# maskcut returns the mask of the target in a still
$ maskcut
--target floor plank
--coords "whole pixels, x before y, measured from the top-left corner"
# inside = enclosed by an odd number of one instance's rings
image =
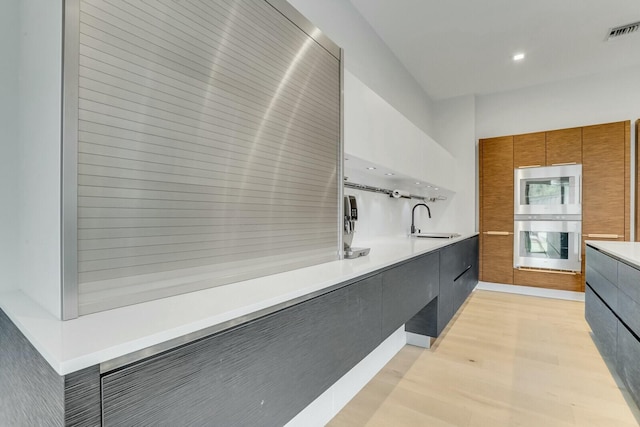
[[[332,427],[355,426],[453,426],[476,427],[521,426],[573,426],[634,427],[640,425],[640,413],[622,385],[618,383],[597,350],[584,317],[584,303],[478,290],[474,292],[430,350],[406,345],[347,406],[328,425]]]

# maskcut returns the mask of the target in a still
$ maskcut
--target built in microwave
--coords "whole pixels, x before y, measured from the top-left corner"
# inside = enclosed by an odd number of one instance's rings
[[[554,270],[581,271],[581,221],[537,221],[514,221],[514,268],[521,268],[552,269]]]
[[[514,176],[514,215],[539,215],[543,216],[554,215],[570,215],[571,219],[580,220],[582,211],[581,200],[581,191],[582,165],[576,164],[572,165],[566,165],[515,169]]]

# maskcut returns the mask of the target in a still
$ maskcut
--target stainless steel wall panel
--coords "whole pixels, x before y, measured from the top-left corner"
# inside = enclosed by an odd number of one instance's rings
[[[341,63],[315,31],[309,36],[264,0],[168,1],[80,0],[78,6],[77,147],[77,265],[81,314],[337,259],[339,236],[335,225],[340,201]]]
[[[160,109],[171,110],[188,117],[195,112],[206,117],[210,117],[210,121],[218,121],[226,122],[226,127],[232,127],[232,124],[243,124],[255,130],[261,129],[265,132],[277,133],[283,131],[287,126],[290,135],[298,137],[304,141],[315,140],[321,134],[328,138],[328,142],[332,142],[336,137],[335,130],[326,127],[312,126],[303,126],[297,123],[293,125],[282,119],[275,118],[265,123],[263,117],[238,110],[229,111],[228,109],[214,108],[202,104],[203,99],[190,94],[179,96],[171,95],[161,91],[148,88],[116,77],[88,69],[83,75],[92,74],[91,78],[84,77],[80,78],[81,95],[86,91],[97,93],[108,94],[114,97],[133,102],[139,102],[141,97],[152,106]]]
[[[243,69],[230,69],[224,66],[219,57],[215,57],[214,74],[190,60],[172,53],[165,48],[166,42],[163,46],[153,45],[137,46],[129,40],[135,40],[135,34],[129,34],[127,38],[116,37],[92,27],[83,25],[81,20],[81,45],[91,47],[108,55],[121,58],[128,62],[158,69],[158,71],[177,77],[184,76],[209,84],[232,88],[231,92],[235,93],[239,91],[249,95],[258,94],[270,98],[274,89],[278,91],[279,101],[286,105],[294,105],[302,88],[307,93],[321,98],[312,100],[307,104],[320,106],[323,110],[339,110],[333,106],[321,104],[322,99],[329,99],[331,93],[320,93],[321,87],[317,81],[308,79],[310,74],[317,74],[315,63],[310,71],[296,69],[298,54],[289,60],[290,64],[285,75],[288,84],[284,85],[275,80],[277,76],[269,81],[255,81],[249,78]],[[312,51],[314,44],[303,41],[298,47],[298,51]],[[294,81],[298,78],[302,80],[301,89],[297,89],[289,85],[289,81]],[[252,61],[260,61],[260,57],[252,57]],[[268,78],[268,74],[263,73],[261,79]],[[338,63],[335,59],[333,66],[337,69]],[[158,30],[167,30],[169,26]],[[246,31],[253,30],[247,26]],[[81,19],[86,15],[82,14]]]
[[[103,33],[101,38],[113,44],[120,42],[112,39],[126,40],[129,44],[148,51],[156,51],[161,49],[165,57],[177,63],[183,62],[194,69],[201,69],[205,73],[209,66],[211,53],[215,51],[218,71],[255,80],[269,79],[279,84],[279,77],[286,71],[297,52],[293,52],[291,57],[278,63],[271,60],[267,51],[270,46],[255,35],[251,35],[247,30],[256,28],[250,22],[236,21],[238,24],[243,23],[246,28],[237,28],[237,33],[232,35],[225,34],[224,38],[212,39],[207,43],[203,42],[203,35],[211,31],[212,26],[202,26],[202,32],[193,38],[183,32],[179,34],[171,34],[172,27],[168,27],[165,23],[181,17],[180,13],[169,10],[164,22],[156,25],[147,21],[136,19],[135,15],[126,9],[111,8],[111,13],[118,18],[118,26],[116,27],[100,19],[95,18],[96,10],[91,11],[88,5],[84,10],[82,31],[87,32],[99,31]],[[217,47],[226,42],[232,37],[234,41],[246,39],[246,34],[250,34],[252,38],[237,49],[221,49]],[[301,70],[310,71],[316,66],[321,67],[326,66],[321,57],[316,55],[314,63],[301,63]],[[301,89],[305,81],[299,76],[293,76],[291,89]],[[203,19],[193,13],[190,17],[181,16],[189,20],[185,24],[192,25]],[[319,76],[317,83],[327,88],[331,87],[330,79]],[[183,12],[188,10],[189,4],[176,5],[171,1],[169,4]],[[106,2],[100,1],[97,13],[110,9]],[[299,37],[293,43],[308,43],[307,38]],[[152,7],[157,8],[162,7],[161,2],[155,2]],[[146,5],[137,2],[133,10]],[[314,95],[323,96],[327,94],[315,93]],[[329,66],[325,72],[330,75]],[[281,52],[276,58],[283,57]],[[311,51],[309,57],[314,56]]]
[[[149,68],[155,65],[132,55],[125,60],[86,45],[80,45],[80,53],[91,57],[80,57],[80,65],[90,71],[108,70],[110,74],[130,81],[147,80],[146,85],[165,85],[166,89],[175,88],[185,91],[185,93],[203,96],[208,99],[215,98],[217,103],[224,105],[234,102],[238,104],[238,108],[255,109],[259,110],[270,107],[270,116],[287,118],[290,111],[285,103],[279,102],[275,104],[271,103],[272,97],[265,96],[255,93],[248,93],[239,91],[236,86],[231,86],[213,78],[204,80],[189,78],[180,79],[180,74],[171,70],[161,70]],[[298,107],[297,115],[298,121],[321,126],[328,122],[320,116],[314,116],[308,113],[308,109],[303,105]]]
[[[291,138],[286,134],[279,138],[261,130],[252,131],[252,129],[238,126],[226,127],[224,123],[212,125],[201,119],[193,119],[170,112],[157,109],[147,105],[130,103],[122,100],[116,105],[103,102],[103,96],[99,95],[93,98],[97,101],[91,101],[81,98],[79,103],[81,110],[95,113],[103,117],[107,116],[119,118],[125,121],[131,121],[147,125],[156,126],[161,129],[168,129],[192,135],[197,131],[199,135],[205,136],[214,140],[219,138],[244,141],[248,144],[254,143],[257,138],[264,141],[267,146],[276,147],[280,144],[284,143],[291,146],[292,150],[300,152],[309,151],[321,161],[330,161],[333,155],[320,144],[314,148],[305,145],[304,140]]]

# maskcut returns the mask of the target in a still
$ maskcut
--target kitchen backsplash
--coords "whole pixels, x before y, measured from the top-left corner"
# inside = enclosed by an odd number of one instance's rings
[[[399,236],[405,236],[409,234],[411,222],[411,212],[414,205],[423,201],[417,199],[393,198],[381,193],[376,193],[360,190],[345,188],[345,195],[352,195],[356,197],[359,210],[359,216],[356,226],[356,230],[353,240],[353,246],[357,246],[366,241],[380,237]],[[428,203],[433,218],[428,218],[426,209],[422,208],[416,209],[415,226],[423,231],[431,231],[454,232],[458,231],[450,216],[447,216],[447,210],[450,204],[450,200]]]

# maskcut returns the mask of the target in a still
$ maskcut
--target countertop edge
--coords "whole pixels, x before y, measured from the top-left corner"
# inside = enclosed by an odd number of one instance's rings
[[[620,241],[606,241],[586,240],[585,244],[606,253],[611,256],[635,268],[640,269],[640,242]]]
[[[341,284],[440,249],[448,245],[479,235],[475,232],[464,234],[454,239],[442,239],[417,242],[416,238],[404,237],[375,239],[358,245],[370,245],[373,250],[383,250],[384,245],[421,246],[419,249],[406,250],[376,263],[361,265],[366,257],[332,262],[203,290],[84,316],[74,320],[60,321],[19,290],[0,293],[0,307],[9,318],[57,373],[62,376],[130,354],[144,349],[259,312],[271,309],[275,312],[281,306],[293,305],[331,291]],[[159,328],[151,332],[143,332],[121,339],[116,338],[104,339],[104,345],[90,343],[82,340],[82,336],[89,340],[91,336],[95,336],[95,329],[113,332],[107,328],[111,321],[125,325],[149,312],[160,318],[161,313],[153,310],[180,310],[173,306],[202,295],[208,298],[227,297],[237,289],[239,294],[259,290],[265,292],[260,283],[302,280],[306,274],[311,275],[326,268],[329,263],[333,270],[344,270],[343,266],[354,266],[351,273],[329,274],[327,279],[313,280],[308,277],[311,283],[276,291],[271,294],[229,309],[212,308],[204,315]]]

